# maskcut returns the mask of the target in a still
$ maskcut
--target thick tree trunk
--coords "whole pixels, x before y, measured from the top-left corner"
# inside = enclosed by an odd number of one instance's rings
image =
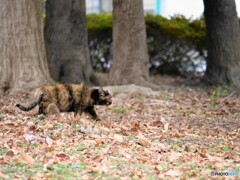
[[[206,24],[207,38],[207,48],[208,52],[207,63],[207,68],[204,79],[207,83],[212,84],[225,84],[237,86],[240,86],[240,32],[238,19],[236,9],[235,0],[204,0],[205,11],[204,12]]]
[[[49,66],[50,72],[54,80],[59,81],[65,83],[79,83],[83,82],[89,85],[92,72],[92,68],[90,60],[88,45],[87,31],[86,22],[86,15],[85,0],[46,0],[46,20],[45,33],[46,47]]]
[[[110,71],[109,78],[110,76],[110,83],[114,85],[127,84],[132,84],[145,85],[145,83],[148,79],[148,59],[146,37],[146,31],[144,17],[143,4],[143,0],[113,0],[113,65]]]
[[[8,90],[15,91],[25,91],[30,90],[35,87],[52,81],[50,77],[47,64],[46,55],[44,44],[41,10],[41,9],[39,0],[6,0],[8,1],[2,0],[0,2],[0,50],[1,48],[0,57],[0,83],[1,93],[2,93]]]

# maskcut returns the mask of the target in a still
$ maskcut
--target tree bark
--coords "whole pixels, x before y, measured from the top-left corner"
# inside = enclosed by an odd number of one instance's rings
[[[49,73],[47,64],[46,55],[44,44],[41,10],[40,4],[39,0],[16,0],[6,1],[2,0],[0,3],[0,47],[1,51],[0,56],[0,88],[1,94],[8,90],[13,91],[26,91],[46,83],[52,82]]]
[[[128,84],[132,84],[145,85],[145,84],[149,77],[148,70],[148,59],[146,37],[146,31],[144,17],[143,4],[143,0],[113,0],[113,64],[109,74],[110,83],[114,85]]]
[[[47,54],[50,72],[54,80],[59,81],[63,83],[79,83],[84,82],[85,84],[89,84],[92,73],[92,68],[90,60],[88,45],[88,39],[86,23],[86,15],[85,0],[46,0],[46,18],[45,35]]]
[[[235,0],[204,0],[204,4],[205,8],[204,12],[206,24],[207,40],[207,48],[208,52],[207,63],[207,69],[204,78],[205,82],[212,85],[217,84],[226,84],[235,86],[239,87],[240,85],[240,32],[238,19],[236,9]]]

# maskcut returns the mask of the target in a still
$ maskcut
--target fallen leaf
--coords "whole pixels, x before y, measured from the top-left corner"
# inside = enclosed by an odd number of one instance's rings
[[[143,162],[147,162],[149,159],[150,158],[146,155],[141,155],[137,158]]]
[[[147,147],[151,146],[151,141],[145,137],[142,133],[139,133],[137,136],[137,138],[141,141],[139,143],[144,146]]]
[[[123,142],[124,140],[123,136],[119,134],[114,134],[113,136],[115,140],[119,142]]]
[[[175,152],[171,152],[171,153],[168,157],[171,162],[173,162],[179,159],[180,156],[181,158],[181,153]]]
[[[140,130],[140,123],[138,122],[134,122],[132,123],[131,124],[131,131],[136,131]]]
[[[103,145],[104,144],[104,140],[101,138],[99,138],[94,141],[96,141],[96,145],[99,146]]]
[[[117,146],[111,146],[108,151],[109,154],[115,154],[119,153],[119,150]]]
[[[17,162],[27,164],[31,166],[34,164],[34,158],[33,160],[32,156],[25,154],[21,154],[16,157]]]
[[[81,128],[81,132],[88,134],[92,133],[93,131],[93,129],[91,125],[86,126],[88,127],[83,127]]]
[[[51,138],[47,137],[46,138],[46,142],[48,145],[52,145],[53,144],[53,140]]]
[[[180,171],[174,170],[170,170],[166,172],[165,175],[171,176],[174,177],[172,176],[176,177],[174,176],[180,176],[181,172],[180,174]]]
[[[11,150],[7,152],[6,155],[12,157],[14,156],[14,152]]]
[[[169,121],[168,123],[166,119],[162,117],[160,120],[164,125],[164,132],[167,132],[169,127]]]
[[[36,137],[34,135],[30,134],[24,134],[23,136],[26,141],[29,142],[30,142],[36,139]]]
[[[58,154],[56,154],[57,157],[61,159],[66,159],[68,156],[66,154],[62,153]]]
[[[99,163],[99,161],[100,163],[102,159],[103,159],[101,155],[98,155],[94,157],[93,156],[92,160]]]

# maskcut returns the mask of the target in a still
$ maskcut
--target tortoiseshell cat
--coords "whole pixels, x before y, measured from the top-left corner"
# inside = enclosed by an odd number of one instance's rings
[[[110,94],[106,91],[101,88],[97,89],[92,89],[87,87],[82,84],[79,85],[75,84],[57,84],[55,85],[49,85],[43,86],[37,89],[34,96],[36,100],[26,107],[20,104],[15,105],[19,108],[24,111],[29,111],[38,105],[39,107],[39,114],[47,114],[48,106],[54,105],[58,108],[60,112],[73,112],[81,114],[85,112],[91,115],[96,121],[100,120],[96,113],[94,109],[94,105],[110,105],[112,102],[112,98]]]

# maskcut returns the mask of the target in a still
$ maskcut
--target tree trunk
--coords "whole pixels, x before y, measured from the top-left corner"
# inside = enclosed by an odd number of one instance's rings
[[[110,83],[114,85],[127,84],[132,84],[145,85],[146,81],[147,81],[149,76],[148,71],[148,59],[146,37],[146,31],[144,17],[143,4],[143,0],[113,0],[113,64],[109,75],[110,79]]]
[[[49,66],[50,72],[54,80],[59,81],[63,83],[79,83],[83,82],[89,85],[92,72],[92,68],[90,60],[88,45],[87,31],[86,22],[86,15],[85,0],[46,0],[46,20],[45,33],[46,47]]]
[[[52,81],[50,77],[47,64],[46,55],[44,44],[41,10],[40,4],[39,0],[13,0],[9,1],[1,0],[0,3],[0,47],[1,51],[0,56],[0,83],[1,93],[2,93],[8,90],[13,91],[25,91],[30,90],[35,87]]]
[[[235,2],[234,0],[204,0],[205,11],[204,12],[206,24],[207,38],[207,48],[208,52],[207,63],[207,68],[204,79],[208,83],[213,85],[216,84],[226,84],[230,85],[239,86],[240,84],[240,34],[239,36],[240,31]]]

